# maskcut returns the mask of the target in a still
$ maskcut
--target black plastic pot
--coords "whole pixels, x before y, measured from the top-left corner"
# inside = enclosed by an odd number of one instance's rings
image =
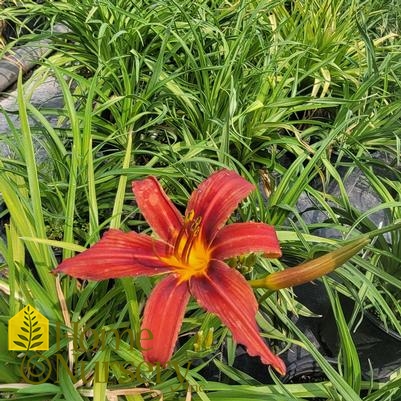
[[[387,381],[392,373],[401,368],[401,338],[397,333],[386,331],[382,324],[371,314],[367,313],[355,332],[351,333],[357,350],[361,367],[363,380]],[[337,327],[330,303],[324,285],[319,282],[302,285],[294,288],[299,301],[320,317],[293,317],[294,322],[333,367],[337,367],[340,344]],[[291,382],[296,383],[311,382],[325,380],[325,375],[314,359],[304,348],[294,345],[281,356],[287,367],[287,375],[281,379],[286,383]],[[236,351],[234,367],[247,374],[261,383],[268,384],[272,383],[267,366],[261,363],[259,357],[250,357],[246,352],[243,347],[239,346]],[[208,379],[228,381],[212,362],[202,373]],[[350,318],[354,305],[352,299],[341,297],[342,308],[346,319]],[[225,359],[226,353],[224,342],[218,352],[220,358]]]
[[[351,333],[357,350],[362,372],[362,379],[367,380],[384,381],[388,379],[390,375],[401,367],[401,338],[398,334],[385,329],[381,322],[371,314],[367,313],[355,332]],[[315,318],[299,318],[295,324],[303,331],[330,363],[336,364],[338,354],[340,346],[337,327],[324,286],[319,283],[314,284],[310,283],[294,289],[300,301],[312,311],[322,316]],[[318,377],[323,375],[319,367],[305,350],[300,347],[294,346],[285,355],[288,371],[284,381],[295,381],[303,377]],[[354,305],[352,300],[342,296],[341,301],[343,311],[346,319],[350,318]]]
[[[16,82],[21,69],[25,73],[29,71],[40,62],[40,60],[51,52],[51,46],[50,48],[51,40],[49,39],[45,39],[33,42],[14,48],[11,53],[9,53],[0,60],[0,92],[2,92],[8,88]],[[62,33],[66,32],[67,28],[60,24],[56,24],[53,28],[53,32],[58,33]]]

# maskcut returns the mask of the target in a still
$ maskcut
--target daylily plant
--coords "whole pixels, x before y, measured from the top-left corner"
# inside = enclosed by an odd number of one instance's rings
[[[255,318],[258,306],[251,287],[240,273],[226,264],[224,260],[253,252],[262,252],[266,257],[275,258],[282,256],[274,227],[263,223],[253,222],[225,224],[240,202],[254,190],[254,186],[235,172],[223,169],[214,173],[199,185],[190,197],[184,216],[177,210],[154,176],[132,182],[132,189],[138,206],[157,238],[134,232],[127,233],[114,229],[107,231],[99,242],[86,251],[61,263],[56,270],[78,278],[96,280],[134,276],[145,276],[166,275],[155,287],[146,303],[141,329],[148,329],[154,337],[143,344],[143,354],[146,362],[166,364],[171,358],[189,299],[191,294],[201,307],[214,314],[230,329],[235,340],[246,346],[248,354],[260,357],[263,363],[270,364],[281,374],[285,373],[285,365],[279,357],[273,354],[261,336]]]

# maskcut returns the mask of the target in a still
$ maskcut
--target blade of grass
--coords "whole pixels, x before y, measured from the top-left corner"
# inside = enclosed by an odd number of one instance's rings
[[[69,167],[69,177],[68,188],[66,198],[66,204],[64,218],[65,219],[64,226],[63,240],[67,243],[74,243],[74,238],[73,233],[75,214],[75,204],[78,181],[78,175],[79,167],[83,160],[81,131],[79,125],[74,102],[71,92],[59,70],[55,67],[53,71],[60,85],[64,98],[65,105],[68,115],[71,128],[72,138],[72,143]],[[71,250],[63,248],[63,259],[73,256],[73,252]]]
[[[361,368],[357,350],[354,343],[341,306],[340,300],[336,292],[333,291],[325,278],[323,276],[323,280],[331,303],[333,312],[339,335],[341,347],[341,361],[343,362],[344,378],[357,394],[359,394],[361,389]]]
[[[32,138],[27,112],[23,89],[22,78],[22,72],[19,74],[17,87],[19,112],[24,151],[29,189],[29,195],[32,207],[32,218],[34,222],[36,236],[43,239],[46,238],[46,232],[43,215],[41,196],[39,185],[39,181],[35,156],[35,151]],[[46,290],[55,302],[57,298],[54,277],[48,274],[49,269],[52,265],[52,261],[50,257],[48,247],[39,245],[38,248],[39,252],[35,261],[37,271]]]

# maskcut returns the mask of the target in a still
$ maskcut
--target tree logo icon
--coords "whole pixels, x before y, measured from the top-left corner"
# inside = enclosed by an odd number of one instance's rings
[[[48,319],[43,316],[43,315],[30,305],[29,304],[9,320],[8,333],[8,349],[11,350],[21,351],[38,350],[49,350],[49,326]]]

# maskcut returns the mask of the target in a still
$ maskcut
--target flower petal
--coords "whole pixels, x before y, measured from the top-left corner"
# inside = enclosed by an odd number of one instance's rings
[[[171,241],[172,239],[181,228],[183,223],[182,215],[171,201],[160,185],[156,178],[151,176],[145,179],[132,182],[132,189],[137,203],[142,214],[155,233],[162,239],[166,241]]]
[[[146,235],[138,234],[134,232],[125,233],[119,230],[111,229],[105,233],[101,240],[87,250],[71,258],[65,260],[53,271],[56,273],[65,273],[74,277],[93,280],[99,280],[122,277],[144,275],[148,276],[167,273],[172,270],[166,263],[162,262],[161,257],[165,257],[167,250],[165,244]]]
[[[207,242],[211,242],[219,229],[224,225],[229,217],[236,208],[239,202],[247,196],[255,187],[235,172],[224,169],[216,172],[211,175],[204,181],[199,186],[192,194],[188,203],[186,214],[188,215],[193,211],[194,217],[202,217],[201,230]]]
[[[259,355],[263,363],[272,365],[280,374],[284,374],[286,370],[285,365],[281,359],[272,353],[259,333],[255,317],[258,307],[257,302],[251,289],[243,277],[238,271],[231,269],[221,261],[216,260],[211,262],[207,276],[193,278],[190,283],[191,294],[195,297],[200,305],[207,310],[217,315],[221,320],[231,331],[235,340],[239,343],[246,346],[248,354],[252,356]]]
[[[238,223],[227,225],[220,230],[213,241],[212,258],[219,259],[225,259],[253,252],[263,252],[267,257],[276,258],[281,256],[281,250],[274,227],[268,225],[263,223],[248,222],[246,223]]]
[[[143,350],[144,359],[148,362],[153,363],[160,363],[163,367],[171,358],[175,345],[190,295],[187,282],[179,283],[179,279],[174,275],[169,275],[159,283],[153,290],[146,304],[144,312],[144,316],[142,324],[142,331],[146,329],[151,333],[151,339],[141,340],[141,346]]]

